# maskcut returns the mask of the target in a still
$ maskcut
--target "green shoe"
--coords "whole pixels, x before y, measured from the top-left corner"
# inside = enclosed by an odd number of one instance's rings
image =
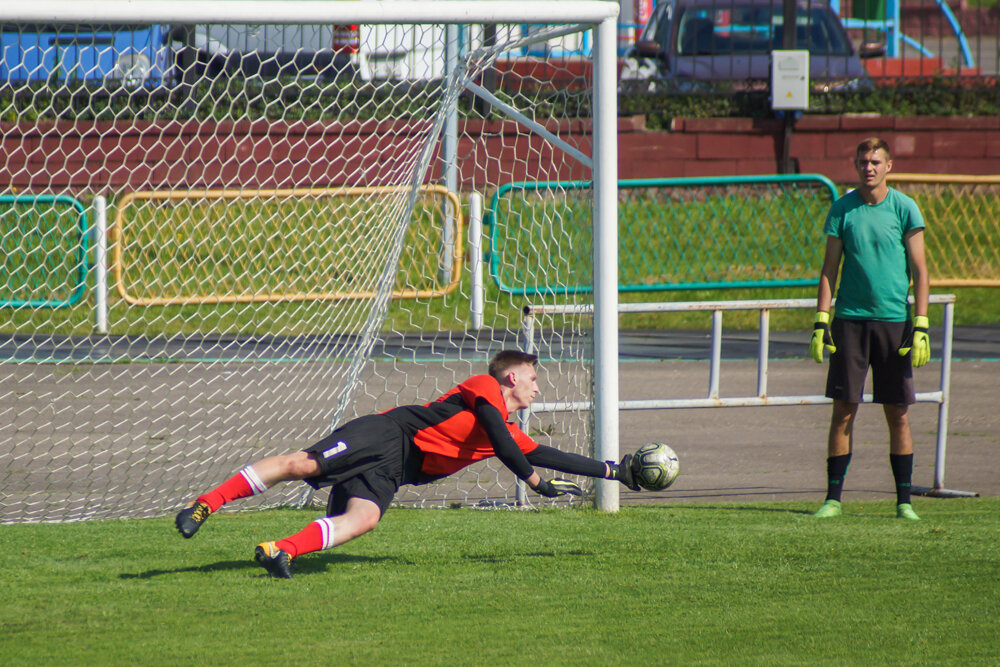
[[[910,503],[905,503],[897,505],[897,518],[900,518],[912,520],[920,520],[920,518],[914,511]]]
[[[822,507],[811,516],[817,518],[826,518],[838,516],[842,515],[841,502],[836,500],[829,499],[824,502]]]

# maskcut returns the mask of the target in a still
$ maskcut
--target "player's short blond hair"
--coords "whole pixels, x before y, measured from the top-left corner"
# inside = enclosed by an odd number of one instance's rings
[[[491,360],[489,364],[488,371],[489,375],[501,382],[512,367],[524,364],[535,366],[539,356],[517,350],[505,350],[496,354]]]
[[[862,155],[879,150],[883,150],[888,160],[892,159],[890,148],[886,141],[878,137],[871,137],[861,141],[857,147],[855,158],[857,161]]]

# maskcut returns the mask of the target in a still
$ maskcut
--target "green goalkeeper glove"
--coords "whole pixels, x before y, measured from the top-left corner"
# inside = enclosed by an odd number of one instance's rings
[[[836,349],[829,329],[830,315],[827,311],[817,311],[814,324],[814,328],[810,344],[810,354],[817,363],[823,363],[823,348],[830,354],[836,353]]]
[[[568,494],[582,497],[583,493],[580,487],[574,483],[564,479],[557,479],[549,481],[541,480],[538,485],[534,487],[534,491],[540,495],[545,497],[552,498]]]
[[[922,366],[928,362],[930,358],[930,348],[928,332],[928,318],[925,316],[916,316],[913,322],[913,326],[912,330],[898,350],[899,356],[905,356],[912,352],[911,360],[913,368]]]
[[[620,463],[615,463],[612,461],[606,461],[611,471],[611,475],[610,479],[618,480],[628,488],[634,491],[641,491],[640,487],[635,481],[632,466],[633,454],[626,454]]]

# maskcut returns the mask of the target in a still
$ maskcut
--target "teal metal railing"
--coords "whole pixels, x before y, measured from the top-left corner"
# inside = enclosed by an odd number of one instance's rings
[[[73,305],[82,298],[86,287],[89,226],[84,206],[73,197],[62,195],[16,195],[0,195],[0,307],[60,308]]]
[[[823,175],[795,175],[619,180],[619,290],[623,292],[801,286],[815,285],[823,252],[822,225],[829,207],[838,195],[836,186]],[[584,181],[510,183],[497,189],[483,218],[487,229],[486,259],[492,281],[502,292],[521,295],[579,294],[592,292],[591,182]]]

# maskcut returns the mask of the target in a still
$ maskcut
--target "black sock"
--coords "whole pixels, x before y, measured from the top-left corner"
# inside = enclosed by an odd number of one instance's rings
[[[844,482],[851,459],[851,453],[844,455],[829,457],[827,461],[828,489],[826,499],[840,501]]]
[[[913,462],[913,453],[906,455],[890,454],[890,463],[896,486],[897,504],[909,504],[911,501],[911,486]]]

